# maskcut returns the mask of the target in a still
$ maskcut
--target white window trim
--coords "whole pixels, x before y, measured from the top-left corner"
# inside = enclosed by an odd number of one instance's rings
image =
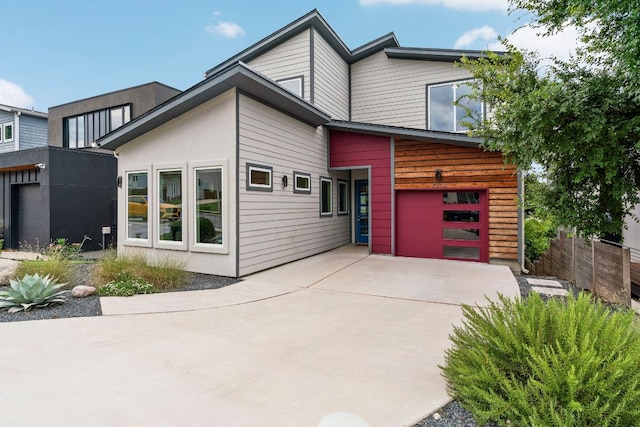
[[[427,84],[427,130],[432,130],[431,121],[431,98],[430,93],[432,88],[438,87],[449,86],[454,86],[461,84],[467,83],[473,81],[473,79],[467,79],[463,80],[460,80],[434,84]],[[457,112],[457,107],[453,104],[458,98],[457,94],[454,94],[451,107],[453,110],[453,130],[444,132],[459,133],[465,133],[469,130],[456,130],[456,128],[458,121],[456,116]],[[481,102],[481,113],[484,120],[486,114],[484,102]]]
[[[229,208],[230,200],[227,181],[228,159],[214,159],[209,161],[189,162],[188,165],[189,174],[188,191],[188,204],[193,215],[190,219],[189,236],[190,252],[196,252],[222,254],[229,254],[229,242],[231,238],[229,231]],[[197,221],[196,214],[196,186],[195,182],[197,170],[207,169],[222,168],[222,175],[221,173],[222,180],[221,186],[222,192],[222,230],[223,240],[221,245],[196,242],[196,230],[195,221]]]
[[[295,76],[295,77],[280,79],[276,80],[277,83],[285,89],[299,97],[302,98],[304,97],[304,76]],[[291,90],[284,86],[283,87],[283,83],[291,83],[293,82],[297,82],[298,86],[297,90]]]
[[[136,173],[147,173],[147,192],[148,202],[153,195],[152,174],[151,166],[140,166],[142,167],[132,168],[125,171],[123,173],[125,183],[124,188],[124,201],[125,205],[123,210],[124,214],[124,218],[120,222],[121,224],[125,224],[124,231],[124,246],[148,247],[152,247],[152,211],[147,213],[147,239],[133,238],[129,237],[128,228],[128,224],[129,214],[128,210],[129,184],[128,175]]]
[[[338,186],[337,199],[337,205],[338,215],[348,215],[349,211],[349,186],[347,181],[338,179]],[[341,211],[340,208],[340,197],[342,192],[341,188],[343,188],[346,195],[345,210]]]
[[[3,142],[9,143],[7,142],[13,142],[15,137],[15,129],[14,122],[7,122],[9,123],[4,123],[1,127],[2,134],[0,138]],[[7,139],[6,137],[5,139],[5,128],[10,126],[11,130],[11,138]]]
[[[185,203],[185,195],[187,195],[187,167],[186,163],[179,163],[175,164],[170,164],[154,165],[153,170],[153,177],[155,192],[151,194],[153,198],[152,203],[152,214],[148,216],[153,218],[153,243],[154,248],[186,251],[188,249],[189,221],[185,222],[183,218],[188,218],[189,211],[188,207],[188,203]],[[160,240],[160,232],[159,209],[160,205],[158,191],[160,191],[160,173],[163,172],[173,172],[181,171],[181,184],[182,204],[181,209],[182,241],[176,242],[174,241]]]
[[[246,165],[246,187],[247,191],[262,191],[273,192],[273,168],[267,166],[248,163]],[[251,183],[251,171],[256,171],[265,172],[269,174],[269,184],[255,184]]]
[[[321,176],[320,179],[319,199],[320,203],[320,217],[329,217],[333,216],[333,198],[334,194],[333,189],[333,179],[328,177]],[[330,206],[329,207],[329,211],[322,211],[323,193],[323,189],[322,182],[330,182],[330,193],[331,191],[329,202]]]
[[[311,175],[308,173],[298,172],[294,171],[293,174],[293,192],[299,194],[311,194]],[[307,180],[308,184],[308,188],[301,188],[297,186],[297,178],[301,177],[299,178],[304,178]]]

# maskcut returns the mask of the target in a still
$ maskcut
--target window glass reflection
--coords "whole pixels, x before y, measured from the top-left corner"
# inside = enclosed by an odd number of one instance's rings
[[[480,192],[443,192],[443,204],[480,204]]]
[[[221,245],[223,242],[222,211],[223,204],[222,183],[222,168],[208,168],[206,169],[195,170],[196,205],[196,243],[213,244]]]
[[[478,222],[480,219],[480,211],[456,210],[444,210],[443,213],[443,220],[447,222]]]
[[[443,255],[447,258],[456,258],[476,260],[480,260],[480,249],[477,247],[446,246],[445,246],[444,245]]]
[[[147,172],[137,172],[135,173],[129,173],[127,179],[127,193],[128,197],[127,214],[127,237],[131,239],[148,239],[148,195]]]
[[[158,215],[160,240],[181,242],[183,238],[182,233],[181,209],[182,203],[182,171],[159,171],[159,185],[158,194],[159,198],[158,211]]]

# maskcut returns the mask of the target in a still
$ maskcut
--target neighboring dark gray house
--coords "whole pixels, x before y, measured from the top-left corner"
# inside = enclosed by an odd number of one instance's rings
[[[0,153],[9,152],[38,147],[47,145],[47,113],[0,104]]]
[[[106,244],[115,243],[117,226],[116,219],[117,160],[111,152],[93,148],[93,141],[105,135],[177,95],[180,91],[157,82],[142,85],[49,108],[48,121],[48,144],[43,143],[41,147],[0,154],[0,198],[2,205],[0,212],[0,228],[5,248],[16,249],[24,246],[41,247],[58,238],[67,238],[71,243],[81,242],[86,235],[91,239],[85,242],[84,250],[100,250],[104,230]],[[46,113],[37,113],[45,117],[43,134],[47,135]],[[23,122],[27,113],[22,112],[18,121]]]

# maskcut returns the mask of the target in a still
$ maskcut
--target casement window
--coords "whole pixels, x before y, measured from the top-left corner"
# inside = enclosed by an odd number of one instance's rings
[[[271,167],[252,164],[246,164],[246,176],[247,184],[246,189],[249,191],[273,191],[273,179],[272,181],[273,170]]]
[[[349,205],[348,188],[348,182],[346,181],[338,180],[338,215],[344,215],[348,214]]]
[[[294,193],[305,194],[311,194],[311,175],[307,173],[298,172],[294,171],[293,173],[294,181],[294,190],[293,188]]]
[[[276,82],[284,88],[288,90],[298,96],[302,98],[303,96],[303,76],[296,77],[278,80]]]
[[[453,132],[466,132],[468,129],[461,123],[466,122],[473,122],[472,118],[478,118],[482,119],[484,116],[484,108],[483,103],[465,97],[471,93],[471,86],[467,83],[470,81],[461,81],[427,86],[428,112],[428,129],[431,130]],[[462,105],[453,105],[457,101]]]
[[[2,125],[0,125],[0,142],[12,142],[14,138],[14,127],[13,122],[9,123],[6,123]]]
[[[127,123],[131,120],[131,105],[129,104],[86,113],[76,116],[63,119],[63,146],[69,148],[78,148],[89,147],[98,139]]]
[[[131,239],[139,241],[149,240],[149,201],[148,174],[145,170],[126,173],[127,185],[127,205],[126,209],[127,227],[127,240]]]
[[[202,168],[195,168],[193,173],[195,194],[195,206],[193,219],[195,226],[195,243],[206,245],[222,245],[225,239],[223,228],[223,196],[222,167],[206,167]]]
[[[182,202],[183,191],[183,174],[182,170],[160,170],[158,173],[157,198],[158,203],[155,207],[155,216],[158,222],[158,240],[166,242],[183,242]]]
[[[320,216],[330,216],[333,214],[332,205],[332,182],[331,178],[325,177],[320,177]]]

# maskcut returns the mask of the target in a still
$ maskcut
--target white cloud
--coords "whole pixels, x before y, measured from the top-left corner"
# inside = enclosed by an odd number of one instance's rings
[[[486,25],[478,28],[468,31],[459,38],[454,44],[454,49],[461,49],[472,45],[478,40],[485,42],[494,42],[497,40],[498,34],[492,27]]]
[[[218,24],[212,25],[207,26],[206,29],[209,33],[221,35],[230,38],[234,38],[245,34],[243,29],[238,25],[232,22],[219,22]]]
[[[575,53],[576,49],[579,45],[579,33],[577,27],[568,27],[561,32],[547,37],[542,37],[543,30],[529,26],[523,26],[507,37],[509,42],[521,50],[536,51],[543,60],[542,65],[549,65],[551,57],[555,57],[561,60],[565,60],[569,59],[570,55]],[[488,46],[490,50],[504,50],[504,46],[496,40]]]
[[[508,9],[508,0],[359,0],[360,5],[367,6],[380,4],[399,5],[409,5],[413,4],[420,5],[442,6],[446,8],[469,11],[483,11],[494,10],[506,12]]]
[[[33,106],[34,102],[33,98],[29,95],[18,85],[0,78],[0,104],[3,104],[18,107],[29,108]]]

